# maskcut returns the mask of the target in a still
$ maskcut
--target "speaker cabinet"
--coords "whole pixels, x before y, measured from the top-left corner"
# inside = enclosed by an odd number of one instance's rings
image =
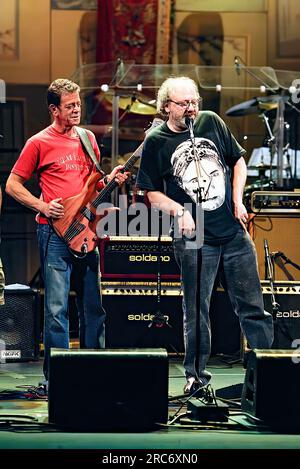
[[[145,286],[134,286],[130,288],[106,288],[102,290],[103,305],[106,311],[106,346],[111,348],[130,347],[128,348],[143,347],[164,347],[171,353],[181,353],[184,351],[182,326],[182,298],[180,295],[180,289],[163,289],[161,294],[160,309],[162,317],[160,320],[156,321],[155,315],[158,309],[156,292],[155,287],[150,288]]]
[[[250,220],[249,229],[250,234],[256,246],[258,262],[259,274],[261,279],[267,279],[265,271],[265,262],[264,239],[267,239],[270,252],[282,252],[288,258],[296,264],[300,265],[299,235],[300,231],[300,217],[274,216],[257,215]],[[275,280],[300,280],[300,270],[289,264],[283,264],[275,263],[274,276]]]
[[[169,353],[184,353],[183,332],[182,294],[180,286],[174,287],[170,282],[168,286],[162,286],[160,310],[165,321],[155,323],[155,314],[157,310],[157,295],[155,283],[152,287],[144,284],[121,287],[107,283],[102,290],[103,304],[107,314],[106,323],[106,346],[111,348],[128,347],[165,347]],[[211,303],[210,314],[212,333],[212,354],[222,353],[230,355],[240,351],[240,332],[239,321],[233,311],[227,294],[221,289],[216,289],[213,294]]]
[[[1,362],[5,361],[24,361],[39,360],[40,329],[39,312],[39,293],[37,290],[27,289],[13,290],[5,288],[5,305],[0,305],[0,336]]]
[[[274,427],[281,427],[292,429],[300,429],[300,402],[299,398],[300,388],[300,354],[299,349],[291,350],[260,350],[254,349],[249,356],[243,389],[242,394],[242,410],[259,419],[263,422]]]
[[[59,426],[68,427],[80,430],[139,431],[156,428],[157,424],[167,422],[168,414],[168,355],[164,349],[92,350],[72,350],[52,349],[50,359],[49,394],[49,421]]]
[[[278,309],[274,323],[274,342],[273,349],[291,349],[294,345],[294,341],[300,338],[300,282],[287,282],[279,281],[274,283],[274,291],[275,299],[278,304]],[[272,305],[271,288],[269,282],[265,281],[261,281],[265,309],[270,313],[272,313]]]

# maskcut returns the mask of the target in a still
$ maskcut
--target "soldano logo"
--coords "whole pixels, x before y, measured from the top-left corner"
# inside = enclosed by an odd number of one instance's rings
[[[129,262],[157,262],[158,258],[158,256],[149,254],[143,254],[139,255],[130,255],[129,258]],[[166,263],[170,262],[171,259],[170,256],[166,255],[161,255],[160,258],[162,262],[166,262]]]
[[[298,310],[291,310],[287,311],[279,311],[276,313],[276,317],[279,318],[300,318],[300,311]]]
[[[133,314],[129,314],[128,316],[128,320],[131,321],[152,321],[155,315],[150,313],[137,313]],[[167,323],[169,321],[169,317],[168,315],[164,315],[164,319],[165,319]]]

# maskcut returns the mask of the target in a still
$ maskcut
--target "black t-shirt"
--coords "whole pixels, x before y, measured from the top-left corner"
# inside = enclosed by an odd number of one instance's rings
[[[164,193],[170,198],[183,205],[188,203],[194,206],[200,198],[204,212],[204,241],[209,244],[222,244],[233,238],[241,226],[234,216],[232,205],[231,180],[231,169],[245,151],[237,142],[224,122],[218,115],[210,111],[201,111],[194,122],[194,142],[198,163],[196,168],[192,142],[189,130],[178,132],[174,132],[164,123],[150,132],[145,140],[141,162],[136,185],[141,189],[151,191],[160,191]]]

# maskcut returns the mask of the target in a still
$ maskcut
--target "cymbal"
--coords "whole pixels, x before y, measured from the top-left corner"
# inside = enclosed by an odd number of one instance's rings
[[[241,116],[259,113],[265,111],[269,111],[278,107],[279,100],[280,96],[278,95],[274,95],[270,96],[262,97],[257,97],[247,101],[245,101],[233,106],[224,113],[229,116]]]
[[[229,116],[242,116],[250,114],[254,114],[258,112],[257,103],[257,99],[255,98],[250,100],[249,100],[238,104],[233,106],[226,111],[225,114]]]
[[[278,102],[263,102],[259,102],[258,106],[260,110],[261,109],[268,111],[274,109],[276,109],[278,106]]]
[[[252,184],[245,186],[244,191],[245,195],[249,194],[252,191],[256,190],[260,190],[263,188],[269,188],[270,186],[270,181],[266,179],[265,179],[262,181],[258,180],[256,181]]]
[[[120,95],[119,98],[119,108],[135,114],[152,115],[157,114],[156,106],[149,103],[149,98],[146,96],[141,96],[137,97],[133,95]],[[113,102],[113,94],[107,93],[106,93],[103,98],[111,103]]]
[[[272,167],[268,164],[259,164],[257,165],[248,166],[247,169],[250,170],[268,170],[272,168],[272,169],[276,169],[277,167],[277,165],[272,165]]]

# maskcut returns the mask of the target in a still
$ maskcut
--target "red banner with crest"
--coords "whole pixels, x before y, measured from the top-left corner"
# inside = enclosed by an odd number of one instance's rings
[[[113,61],[119,58],[123,60],[133,60],[137,63],[144,64],[169,63],[170,16],[171,0],[98,0],[97,49],[97,62],[106,62]]]

